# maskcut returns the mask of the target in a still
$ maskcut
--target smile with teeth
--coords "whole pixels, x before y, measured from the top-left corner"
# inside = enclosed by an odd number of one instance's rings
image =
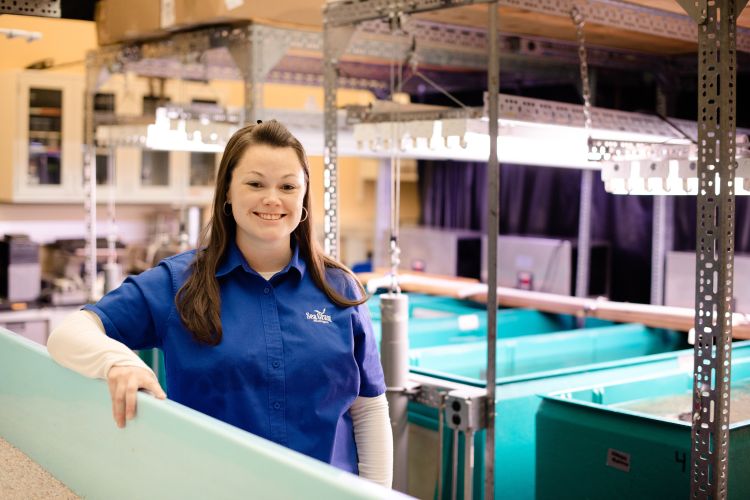
[[[255,216],[256,215],[262,219],[267,220],[278,220],[282,218],[285,214],[273,213],[265,213],[255,212]]]

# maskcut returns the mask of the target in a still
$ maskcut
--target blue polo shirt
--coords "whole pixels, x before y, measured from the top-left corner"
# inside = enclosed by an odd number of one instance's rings
[[[103,297],[97,304],[85,306],[101,318],[108,336],[136,350],[157,347],[164,352],[168,395],[170,399],[260,436],[350,472],[357,473],[357,453],[349,409],[357,396],[374,397],[385,392],[384,379],[367,305],[339,308],[315,285],[296,247],[288,266],[267,281],[250,267],[234,242],[216,272],[221,298],[222,342],[216,346],[206,346],[195,341],[182,323],[175,305],[175,295],[184,282],[195,254],[194,250],[165,259],[157,266],[137,276],[127,278],[120,287]],[[359,292],[353,280],[340,270],[328,269],[328,281],[347,298],[358,298]]]

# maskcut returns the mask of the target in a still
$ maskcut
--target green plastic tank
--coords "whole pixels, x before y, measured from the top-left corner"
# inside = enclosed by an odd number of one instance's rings
[[[636,379],[614,383],[602,382],[573,390],[559,391],[544,397],[537,416],[537,499],[544,499],[685,499],[690,497],[690,450],[691,446],[692,364],[687,363],[680,369],[652,373]],[[743,348],[735,344],[733,355],[730,409],[728,499],[750,499],[750,480],[747,475],[750,465],[750,348],[744,343]]]
[[[685,333],[651,329],[636,323],[498,340],[498,360],[496,386],[496,499],[535,499],[535,415],[541,400],[537,394],[598,383],[615,382],[660,371],[676,369],[692,362],[692,350],[684,350],[687,346]],[[441,465],[444,479],[442,492],[436,495],[437,464],[432,465],[438,449],[437,433],[438,417],[436,409],[414,402],[409,405],[409,418],[413,426],[410,435],[410,461],[415,472],[410,479],[410,493],[423,498],[451,498],[451,465],[446,452]],[[485,388],[486,342],[412,349],[410,355],[412,373],[428,377],[437,385],[444,381]],[[481,431],[475,437],[475,469],[473,495],[475,499],[483,498],[483,449],[484,435]],[[444,450],[451,450],[451,431],[446,427],[443,440]],[[463,487],[463,476],[459,474],[458,484],[459,498]],[[459,466],[464,461],[459,452]]]

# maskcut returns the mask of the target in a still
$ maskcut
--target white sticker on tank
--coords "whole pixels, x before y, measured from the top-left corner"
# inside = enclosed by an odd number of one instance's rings
[[[610,448],[607,453],[607,461],[606,465],[613,468],[626,472],[630,472],[630,454],[626,453]]]
[[[458,316],[458,327],[460,331],[475,330],[479,329],[479,317],[474,314],[466,314]]]
[[[227,9],[228,10],[232,10],[242,6],[244,2],[243,0],[225,0],[224,2]]]

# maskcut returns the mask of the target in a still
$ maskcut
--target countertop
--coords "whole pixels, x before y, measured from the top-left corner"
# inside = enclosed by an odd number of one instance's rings
[[[6,441],[0,437],[0,490],[3,500],[26,500],[45,499],[75,500],[80,498],[63,484],[26,455]]]

